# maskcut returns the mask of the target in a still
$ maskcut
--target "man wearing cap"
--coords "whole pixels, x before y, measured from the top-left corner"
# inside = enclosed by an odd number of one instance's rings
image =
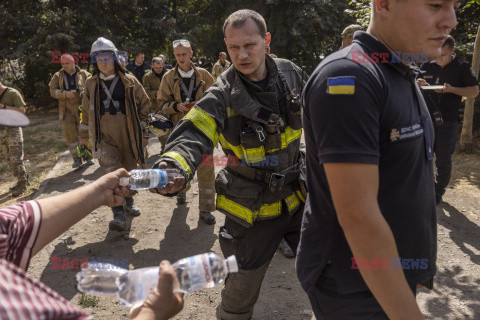
[[[478,81],[472,73],[470,64],[454,53],[455,49],[455,41],[452,36],[448,36],[442,48],[442,55],[435,60],[423,64],[421,68],[424,72],[419,79],[419,86],[432,85],[440,85],[444,87],[436,91],[430,90],[424,90],[423,93],[431,115],[434,120],[435,136],[435,143],[434,150],[436,157],[436,170],[435,189],[436,203],[440,204],[451,177],[452,167],[452,156],[455,149],[458,136],[459,120],[459,109],[461,104],[462,96],[474,98],[478,95],[479,91]]]
[[[59,118],[62,123],[64,137],[73,160],[72,168],[79,168],[82,164],[82,159],[77,154],[77,149],[79,141],[78,133],[78,129],[80,122],[80,115],[83,92],[86,80],[92,75],[86,71],[81,69],[76,65],[72,56],[65,54],[61,58],[62,69],[54,74],[49,84],[50,92],[51,96],[58,100],[59,108]],[[92,157],[85,159],[88,166],[93,164]]]
[[[186,179],[181,178],[161,189],[152,190],[167,195],[173,195],[182,189],[202,160],[202,155],[211,153],[219,141],[228,160],[223,163],[226,167],[219,172],[215,181],[217,196],[216,206],[218,210],[226,215],[225,224],[220,230],[219,241],[224,256],[236,255],[240,271],[228,275],[222,294],[219,316],[225,320],[246,320],[252,318],[254,306],[259,296],[262,280],[283,237],[295,252],[299,238],[305,198],[301,185],[302,159],[300,152],[300,142],[302,131],[300,94],[305,80],[301,69],[289,60],[272,58],[265,52],[271,41],[264,18],[257,12],[250,10],[240,10],[233,13],[226,19],[223,29],[227,49],[233,65],[218,77],[216,83],[211,87],[171,133],[165,152],[160,158],[159,167],[175,167],[180,169]]]
[[[426,54],[430,60],[439,57],[444,39],[457,24],[456,13],[462,1],[452,0],[430,2],[421,0],[373,0],[371,18],[367,32],[356,31],[352,45],[328,56],[314,71],[304,91],[305,107],[303,117],[307,155],[307,182],[309,194],[306,204],[296,265],[298,277],[311,302],[316,319],[383,319],[424,319],[415,299],[417,285],[421,284],[431,288],[436,271],[437,233],[433,167],[433,153],[434,131],[428,109],[416,81],[420,69],[391,52]],[[383,63],[377,63],[372,59],[360,64],[356,61],[355,55],[385,57]]]
[[[152,59],[152,70],[147,73],[143,78],[143,85],[146,92],[150,99],[151,104],[150,113],[161,113],[160,107],[158,103],[159,95],[159,90],[161,81],[167,70],[164,67],[164,61],[160,57],[156,57]],[[164,131],[165,133],[158,137],[161,144],[162,151],[163,151],[168,135],[166,131]]]
[[[207,70],[194,66],[191,60],[193,53],[190,42],[183,39],[173,41],[174,54],[177,62],[177,66],[167,72],[164,76],[160,85],[158,96],[159,100],[158,103],[162,110],[163,114],[176,124],[189,112],[192,107],[202,96],[205,91],[214,83],[214,79]],[[208,224],[215,224],[215,218],[211,212],[215,211],[215,188],[214,184],[215,178],[213,163],[209,165],[200,165],[197,172],[199,191],[199,216]],[[186,193],[189,187],[177,195],[177,204],[184,204],[186,201]]]
[[[12,173],[17,180],[16,185],[11,188],[12,196],[16,197],[22,194],[26,190],[28,182],[28,177],[24,163],[23,131],[21,127],[14,127],[0,126],[0,140],[3,153]],[[25,103],[23,98],[19,91],[13,88],[7,87],[0,82],[0,110],[12,110],[6,114],[12,114],[12,117],[18,116],[22,113],[25,113]]]
[[[353,25],[350,25],[344,29],[341,35],[342,37],[342,44],[340,49],[342,49],[352,44],[353,40],[353,36],[356,30],[357,31],[362,30],[362,28],[361,26],[356,24],[351,24]]]
[[[219,56],[219,60],[215,63],[212,69],[212,75],[216,82],[218,76],[224,72],[230,65],[231,63],[228,61],[226,59],[227,56],[225,52],[220,52]]]
[[[148,137],[149,133],[147,127],[150,101],[143,87],[133,75],[126,74],[124,69],[118,63],[118,52],[115,46],[110,40],[100,37],[92,44],[91,55],[94,66],[93,76],[86,81],[82,104],[84,112],[80,125],[80,145],[87,145],[89,141],[94,153],[98,158],[102,173],[106,174],[120,168],[124,168],[129,171],[137,168],[137,164],[144,167],[145,163],[144,148],[148,143]],[[125,214],[125,210],[133,216],[140,216],[140,210],[134,203],[133,196],[136,192],[132,192],[125,199],[125,207],[121,205],[112,207],[113,219],[109,224],[109,229],[113,231],[122,231],[127,229]]]

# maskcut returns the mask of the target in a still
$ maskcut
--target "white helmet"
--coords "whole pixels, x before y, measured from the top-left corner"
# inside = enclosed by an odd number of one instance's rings
[[[108,51],[112,52],[117,53],[118,51],[113,42],[103,37],[99,37],[92,45],[91,50],[91,55],[92,55],[96,52],[104,51]]]

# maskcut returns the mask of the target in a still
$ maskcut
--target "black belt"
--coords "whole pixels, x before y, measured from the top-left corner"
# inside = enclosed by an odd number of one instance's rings
[[[297,165],[292,166],[280,172],[273,172],[265,169],[255,168],[239,164],[235,166],[227,166],[226,169],[234,173],[253,181],[258,182],[266,186],[273,192],[282,190],[284,186],[286,186],[289,184],[298,180],[300,176],[300,171]]]

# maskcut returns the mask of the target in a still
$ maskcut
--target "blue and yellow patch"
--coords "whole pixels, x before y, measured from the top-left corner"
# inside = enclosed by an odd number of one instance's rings
[[[355,92],[355,77],[351,76],[346,76],[342,77],[328,78],[327,91],[328,94],[335,95],[353,95]]]

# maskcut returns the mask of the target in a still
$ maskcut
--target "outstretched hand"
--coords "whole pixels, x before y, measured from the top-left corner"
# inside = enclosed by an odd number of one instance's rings
[[[98,188],[98,194],[103,196],[102,204],[110,207],[119,206],[123,204],[123,198],[129,194],[129,188],[124,186],[120,186],[120,179],[123,177],[128,177],[131,175],[124,169],[122,168],[107,174],[103,176],[94,182],[96,188]]]
[[[175,182],[169,182],[162,188],[150,189],[150,191],[154,193],[158,193],[163,195],[175,193],[183,189],[183,188],[185,184],[185,178],[183,177],[176,177],[174,181]],[[164,161],[162,161],[161,163],[160,161],[158,168],[161,169],[165,169],[170,168],[174,169],[177,168],[173,165]]]

